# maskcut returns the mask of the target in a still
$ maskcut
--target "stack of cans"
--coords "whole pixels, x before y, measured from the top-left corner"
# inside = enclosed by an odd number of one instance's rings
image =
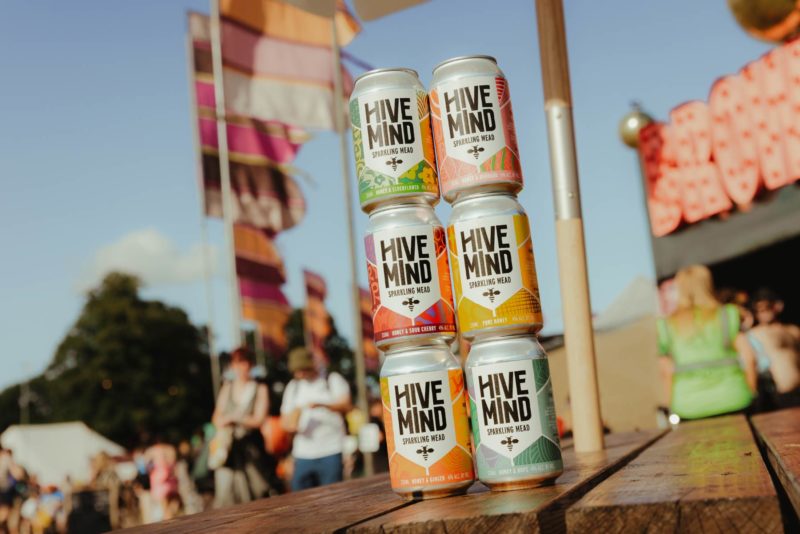
[[[554,479],[563,471],[546,356],[534,335],[542,328],[542,317],[528,219],[516,196],[523,186],[507,81],[492,57],[474,56],[445,61],[434,70],[430,100],[415,71],[407,69],[378,69],[357,78],[350,105],[360,202],[370,219],[365,242],[376,344],[386,355],[381,371],[381,387],[391,479],[394,491],[411,500],[464,493],[474,480],[473,462],[480,480],[495,490],[531,487]],[[449,348],[456,335],[456,313],[461,335],[473,344],[466,365],[472,432],[471,445],[462,368]],[[454,205],[446,234],[433,209],[439,198],[439,179],[444,198]]]

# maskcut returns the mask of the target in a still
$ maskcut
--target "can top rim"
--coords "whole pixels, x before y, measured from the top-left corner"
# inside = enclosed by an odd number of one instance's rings
[[[497,61],[495,57],[488,55],[465,55],[463,56],[458,56],[444,61],[438,64],[433,70],[434,73],[441,68],[451,63],[464,60],[473,59],[483,59],[488,60],[492,62],[497,66]]]
[[[484,345],[499,342],[503,342],[523,340],[540,345],[541,343],[535,334],[518,333],[520,334],[514,334],[499,336],[478,337],[472,341],[471,346],[475,348],[475,345]]]
[[[431,339],[421,343],[417,343],[411,342],[402,344],[398,346],[392,347],[385,351],[384,352],[386,357],[400,353],[424,350],[442,350],[449,351],[450,349],[446,342],[437,340]]]
[[[511,198],[518,202],[519,202],[517,195],[509,191],[501,190],[489,191],[475,190],[477,191],[464,193],[458,196],[452,203],[453,206],[462,202],[482,197],[506,197]]]
[[[429,208],[433,211],[433,207],[423,198],[409,197],[407,198],[401,198],[388,202],[379,204],[373,209],[369,213],[370,216],[376,213],[398,208]]]
[[[373,69],[361,74],[355,79],[354,84],[365,78],[375,75],[380,74],[392,72],[404,72],[412,75],[417,78],[419,78],[419,73],[415,70],[410,68],[400,67],[389,67],[383,68]]]

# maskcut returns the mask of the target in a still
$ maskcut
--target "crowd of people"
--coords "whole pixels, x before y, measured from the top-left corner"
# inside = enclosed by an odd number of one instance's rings
[[[147,438],[125,458],[112,458],[103,452],[92,459],[90,480],[80,483],[66,482],[61,487],[42,485],[14,461],[13,451],[0,449],[0,533],[99,532],[114,528],[138,525],[336,482],[353,474],[359,459],[356,436],[361,425],[369,421],[381,426],[381,400],[375,399],[368,414],[358,414],[353,405],[350,386],[343,376],[320,368],[309,351],[301,347],[290,351],[287,361],[292,378],[284,387],[279,408],[270,409],[269,385],[254,377],[254,356],[246,347],[232,352],[226,380],[220,389],[210,423],[190,439],[175,445]],[[658,322],[658,344],[669,414],[676,420],[702,418],[740,412],[751,413],[800,405],[800,327],[780,320],[784,304],[779,296],[765,288],[751,294],[731,289],[715,291],[710,270],[700,265],[679,270],[675,278],[676,298],[672,312]],[[379,471],[387,469],[384,441],[376,457]]]
[[[284,388],[278,416],[270,417],[268,384],[254,377],[254,357],[250,349],[240,348],[231,354],[226,380],[220,389],[210,423],[193,437],[174,446],[159,439],[142,438],[147,442],[123,458],[112,458],[103,452],[92,459],[92,472],[89,482],[78,484],[67,481],[61,486],[39,487],[35,478],[14,462],[12,451],[0,449],[0,533],[99,532],[169,519],[178,516],[327,484],[352,476],[360,459],[355,436],[363,422],[372,421],[382,426],[380,404],[368,414],[359,414],[353,405],[349,383],[340,374],[320,369],[306,348],[296,348],[288,354],[288,367],[293,377]]]
[[[658,322],[658,340],[661,372],[670,413],[680,419],[696,419],[740,412],[753,413],[800,406],[800,327],[782,322],[783,300],[766,287],[749,295],[743,291],[729,289],[715,291],[711,272],[706,266],[695,265],[680,270],[675,277],[676,303],[671,314]]]

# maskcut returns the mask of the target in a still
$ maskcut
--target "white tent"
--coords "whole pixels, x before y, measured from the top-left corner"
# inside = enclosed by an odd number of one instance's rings
[[[36,425],[13,425],[0,435],[0,445],[4,448],[12,450],[16,462],[31,474],[35,474],[41,484],[62,484],[69,475],[73,482],[88,482],[90,475],[90,458],[103,451],[112,456],[125,455],[125,449],[94,431],[82,422],[61,423]]]

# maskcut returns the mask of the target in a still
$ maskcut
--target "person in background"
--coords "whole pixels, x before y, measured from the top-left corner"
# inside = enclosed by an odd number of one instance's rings
[[[237,348],[232,354],[230,367],[234,376],[233,380],[225,382],[220,390],[212,420],[218,435],[230,432],[227,458],[223,466],[215,470],[215,500],[214,504],[216,508],[249,501],[267,496],[270,488],[268,483],[265,445],[260,431],[268,412],[268,391],[266,385],[258,383],[251,375],[254,362],[254,357],[248,348]]]
[[[150,497],[153,505],[151,518],[154,522],[166,519],[166,513],[171,495],[176,494],[178,489],[178,482],[175,472],[175,468],[177,457],[175,447],[159,440],[144,452],[149,464]]]
[[[784,307],[782,299],[771,290],[764,288],[757,291],[753,297],[753,309],[757,324],[748,333],[748,338],[757,356],[759,379],[759,397],[757,411],[765,411],[800,406],[800,328],[796,325],[781,323],[780,316]]]
[[[13,517],[12,513],[17,495],[17,482],[21,480],[24,476],[24,471],[14,461],[12,451],[0,447],[0,532],[11,531],[15,529],[19,518]]]
[[[294,467],[291,484],[292,490],[297,491],[341,481],[343,465],[342,456],[344,438],[346,434],[344,416],[352,407],[350,388],[345,379],[337,373],[322,374],[316,367],[310,353],[305,347],[297,347],[289,353],[288,366],[294,377],[284,391],[281,408],[281,423],[286,431],[294,434],[292,452]]]
[[[737,307],[731,304],[721,305],[715,297],[711,272],[706,266],[695,265],[680,270],[676,275],[677,308],[668,318],[658,320],[658,343],[661,372],[672,413],[683,419],[697,419],[745,410],[751,403],[756,389],[756,368],[755,355],[745,336],[740,331],[740,319]]]

